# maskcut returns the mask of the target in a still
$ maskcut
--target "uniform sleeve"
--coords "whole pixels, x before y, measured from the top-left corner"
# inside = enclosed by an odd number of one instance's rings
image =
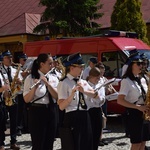
[[[85,84],[86,85],[86,89],[84,89],[90,91],[94,90],[89,84],[86,80],[82,80],[83,88]]]
[[[85,81],[88,75],[88,69],[86,67],[85,70],[84,69],[82,77]]]
[[[31,77],[30,75],[28,76],[27,77],[24,82],[23,95],[24,96],[29,93],[30,89],[30,88],[33,84],[33,80],[32,82]]]
[[[52,84],[51,85],[56,91],[57,89],[57,88],[59,81],[57,77],[55,76],[53,76],[53,80],[54,80]]]
[[[67,88],[67,84],[64,84],[66,83],[62,81],[60,82],[59,83],[57,87],[58,97],[58,99],[66,99],[70,96],[69,95],[67,91],[68,87]]]
[[[121,82],[120,90],[119,91],[119,95],[123,95],[127,96],[130,89],[129,87],[130,87],[129,83],[127,79],[123,79]]]
[[[1,74],[0,75],[0,79],[1,83],[0,87],[2,87],[4,84],[4,80]]]

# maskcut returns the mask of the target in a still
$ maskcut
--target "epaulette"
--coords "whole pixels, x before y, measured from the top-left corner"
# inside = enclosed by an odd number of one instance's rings
[[[66,76],[64,76],[64,77],[59,80],[62,81],[68,77]]]

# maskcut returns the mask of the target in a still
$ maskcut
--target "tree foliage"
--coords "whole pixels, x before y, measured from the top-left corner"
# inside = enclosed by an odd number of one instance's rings
[[[115,6],[114,5],[114,10],[111,17],[111,29],[117,30],[128,31],[134,32],[138,33],[140,39],[147,43],[148,43],[148,40],[146,36],[147,34],[147,29],[146,24],[143,19],[142,16],[141,9],[141,2],[138,0],[117,0]]]
[[[98,30],[100,28],[100,24],[96,24],[95,20],[100,18],[103,14],[98,12],[98,10],[102,8],[102,4],[99,4],[99,0],[41,0],[40,3],[41,5],[46,6],[45,12],[43,13],[42,17],[41,22],[45,22],[36,27],[34,31],[35,32],[44,32],[49,29],[49,34],[55,36],[59,35],[57,34],[62,34],[63,36],[90,35],[95,34]]]

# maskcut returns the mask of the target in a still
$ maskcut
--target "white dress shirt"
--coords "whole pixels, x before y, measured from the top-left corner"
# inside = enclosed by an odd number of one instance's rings
[[[74,77],[72,75],[68,74],[67,73],[67,77],[64,80],[59,82],[57,90],[58,92],[58,99],[62,99],[66,100],[71,94],[72,93],[72,89],[76,84],[74,80],[73,81]],[[78,107],[79,99],[79,91],[76,91],[74,95],[74,97],[70,104],[69,104],[65,110],[66,110],[66,112],[76,111]],[[82,80],[80,81],[85,91],[86,90],[93,90],[93,88],[88,84],[89,83],[85,80],[80,79]],[[84,96],[84,97],[86,104],[89,99],[87,95],[83,94]],[[79,105],[79,110],[85,110],[83,109],[82,109]]]
[[[125,100],[131,103],[142,104],[144,104],[144,101],[142,97],[142,93],[141,88],[136,81],[133,81],[128,78],[124,78],[121,82],[121,86],[119,91],[119,95],[125,95]]]
[[[46,90],[47,92],[46,87],[43,81],[41,81],[39,86],[38,87],[35,92],[34,99],[30,102],[32,102],[38,98],[42,97],[44,97],[34,102],[35,103],[44,104],[48,104],[49,102],[48,92],[45,96]],[[25,80],[24,85],[23,96],[24,96],[30,92],[30,88],[34,83],[34,79],[30,76],[32,75],[28,75]],[[53,88],[57,89],[57,86],[59,82],[56,76],[51,74],[48,74],[47,76],[49,79],[49,83]],[[44,75],[41,71],[37,71],[39,72],[41,76],[45,76]],[[56,101],[57,100],[53,99],[54,103],[56,103]]]

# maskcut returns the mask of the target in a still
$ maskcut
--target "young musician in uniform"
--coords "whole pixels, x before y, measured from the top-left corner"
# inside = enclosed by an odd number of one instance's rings
[[[89,74],[89,70],[90,72],[91,68],[95,67],[95,65],[96,65],[98,61],[97,62],[97,57],[90,57],[89,61],[88,62],[88,66],[84,69],[83,73],[83,77],[82,77],[85,81],[87,77]]]
[[[96,65],[96,67],[100,69],[100,77],[99,84],[103,84],[107,81],[109,80],[104,76],[105,72],[105,67],[102,62],[98,62]],[[115,92],[117,91],[114,91],[114,88],[109,88],[111,87],[113,87],[109,85],[101,88],[105,91],[104,94],[105,92],[105,96],[110,93]],[[107,122],[107,99],[106,99],[104,104],[102,106],[102,112],[104,116],[106,119]],[[106,139],[102,139],[102,133],[101,131],[100,141],[99,142],[99,146],[101,146],[108,145],[108,141]],[[104,131],[107,132],[111,132],[111,131],[107,129],[107,125],[104,129],[103,127],[103,133]]]
[[[27,119],[27,111],[25,103],[23,97],[23,88],[18,95],[17,94],[17,97],[16,97],[18,105],[17,114],[17,134],[19,137],[22,133],[23,128],[25,130],[27,130],[27,125],[24,124],[27,124],[25,120],[26,117]],[[24,64],[25,66],[26,61],[28,58],[26,54],[25,53],[21,53],[18,57],[19,61],[19,63],[21,66],[21,75],[23,79],[24,80],[29,73],[26,70],[26,73],[23,69]],[[22,84],[24,84],[23,81]],[[24,85],[20,86],[23,87],[23,86]]]
[[[58,61],[59,57],[58,59],[57,56],[54,56],[53,59],[53,68],[51,69],[53,69],[52,73],[56,75],[58,79],[61,79],[62,73],[62,69],[61,71],[60,65]]]
[[[0,150],[5,150],[4,145],[5,145],[4,140],[5,142],[5,137],[6,123],[6,108],[4,102],[3,95],[2,97],[2,92],[6,92],[4,91],[9,90],[9,85],[4,84],[4,80],[0,72]]]
[[[103,87],[97,90],[99,97],[97,98],[92,98],[88,101],[87,102],[87,103],[89,110],[90,117],[91,121],[93,137],[93,150],[98,150],[99,140],[102,133],[102,110],[101,106],[104,104],[105,100],[105,91]],[[100,76],[100,70],[96,67],[95,67],[90,70],[89,75],[87,78],[87,80],[90,86],[94,88],[92,89],[96,89],[95,90],[101,86],[101,84],[99,84]]]
[[[31,136],[32,144],[32,149],[35,150],[52,150],[53,148],[53,144],[56,133],[57,123],[57,111],[56,107],[57,93],[57,88],[56,88],[59,81],[58,81],[57,77],[51,74],[50,73],[51,67],[52,69],[53,60],[51,56],[47,54],[43,53],[42,53],[34,60],[33,65],[31,71],[31,75],[27,76],[24,83],[24,91],[23,93],[24,99],[26,103],[30,103],[29,110],[29,128]],[[37,82],[39,84],[34,84]]]
[[[92,150],[93,149],[92,142],[93,144],[92,137],[92,132],[90,118],[87,110],[88,108],[86,104],[86,100],[87,101],[89,97],[96,97],[98,93],[95,93],[93,89],[87,82],[87,81],[80,79],[82,75],[81,74],[82,70],[83,72],[84,63],[80,54],[78,52],[77,54],[73,54],[68,56],[63,62],[63,64],[66,68],[66,76],[59,82],[58,87],[58,100],[59,108],[62,110],[66,109],[65,110],[63,126],[63,129],[67,129],[69,130],[65,130],[63,135],[61,138],[62,142],[63,150],[84,150],[84,149],[88,150]]]
[[[146,92],[147,92],[145,87],[143,86],[142,85],[139,76],[140,72],[141,73],[143,65],[143,64],[140,54],[139,56],[138,54],[131,57],[133,58],[129,59],[127,70],[123,76],[123,80],[121,81],[121,85],[117,101],[118,103],[119,104],[127,108],[127,117],[126,122],[127,120],[127,125],[126,127],[128,132],[130,136],[131,148],[131,150],[144,150],[145,148],[145,144],[147,139],[147,135],[143,134],[145,133],[145,129],[144,120],[143,114],[150,111],[150,109],[147,105],[146,107],[144,100],[145,102],[146,95],[145,97]]]
[[[20,75],[16,76],[16,74],[18,70],[17,70],[11,66],[12,62],[12,56],[9,50],[7,50],[2,53],[2,69],[3,75],[4,73],[6,77],[9,81],[9,83],[12,90],[13,87],[13,90],[17,86],[19,87],[21,85],[21,81],[22,79]],[[10,148],[16,150],[20,149],[21,148],[17,145],[16,144],[16,136],[17,120],[17,105],[15,97],[12,101],[12,105],[10,106],[6,106],[6,107],[9,113],[10,121],[10,130],[11,144]],[[7,98],[9,95],[11,100],[11,95],[8,93],[7,92],[8,95]],[[5,100],[6,102],[6,98],[5,96]],[[16,77],[14,80],[15,75]],[[18,93],[14,94],[15,95]],[[13,82],[13,86],[12,84]],[[6,105],[6,103],[4,104]]]

